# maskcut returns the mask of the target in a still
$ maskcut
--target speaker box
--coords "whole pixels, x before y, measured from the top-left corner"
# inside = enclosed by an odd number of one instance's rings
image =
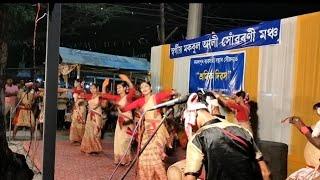
[[[283,143],[269,141],[259,140],[257,144],[263,154],[265,160],[271,172],[271,174],[272,180],[285,180],[287,176],[287,163],[288,149],[288,145]]]

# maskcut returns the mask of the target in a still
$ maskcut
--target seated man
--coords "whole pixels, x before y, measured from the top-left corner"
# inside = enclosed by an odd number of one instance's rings
[[[203,164],[205,168],[205,179],[261,179],[264,177],[268,180],[270,173],[264,161],[260,152],[254,142],[251,134],[249,131],[242,128],[238,125],[226,121],[223,116],[220,115],[218,105],[214,98],[205,98],[206,101],[199,102],[199,98],[197,94],[191,94],[188,101],[187,108],[184,114],[185,118],[186,133],[188,134],[189,138],[187,149],[186,164],[180,161],[172,166],[177,165],[177,168],[169,167],[168,172],[168,179],[171,179],[171,173],[176,173],[178,169],[184,169],[185,175],[180,175],[181,179],[196,179],[201,173]],[[191,131],[196,128],[199,130],[191,137]],[[208,104],[210,108],[211,114],[208,111]]]
[[[306,138],[308,141],[306,145],[304,150],[304,154],[305,162],[307,167],[300,169],[293,173],[287,178],[288,180],[301,179],[320,179],[320,119],[316,124],[313,128],[312,128],[306,125],[305,124],[300,117],[294,116],[292,116],[287,118],[282,121],[283,122],[289,121],[289,123],[294,125]],[[313,109],[318,116],[320,116],[320,102],[314,104]]]

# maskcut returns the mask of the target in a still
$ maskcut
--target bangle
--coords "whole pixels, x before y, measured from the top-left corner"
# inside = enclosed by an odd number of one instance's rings
[[[302,126],[300,129],[300,131],[303,132],[301,133],[305,135],[309,133],[310,133],[310,131],[308,127],[306,126]]]

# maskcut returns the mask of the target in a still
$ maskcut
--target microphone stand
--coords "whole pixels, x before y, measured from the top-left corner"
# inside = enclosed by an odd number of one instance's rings
[[[160,128],[162,124],[163,124],[165,120],[172,111],[172,109],[169,109],[163,116],[163,117],[160,123],[157,128],[153,133],[146,143],[144,145],[139,152],[135,157],[133,161],[131,162],[130,166],[129,166],[124,174],[121,178],[121,180],[123,180],[132,168],[133,166],[137,160],[139,156],[140,156],[147,146],[151,141],[152,139]],[[150,109],[151,110],[146,110],[148,111],[152,110]],[[141,138],[140,141],[142,140]]]
[[[140,118],[137,125],[135,127],[133,131],[132,136],[130,140],[130,144],[129,142],[127,149],[125,153],[122,157],[120,161],[117,165],[113,172],[109,178],[109,180],[111,180],[113,177],[115,173],[118,169],[121,163],[127,154],[130,149],[131,143],[133,142],[134,136],[134,135],[138,130],[141,125],[142,120],[144,116],[147,111],[143,112],[143,113]]]

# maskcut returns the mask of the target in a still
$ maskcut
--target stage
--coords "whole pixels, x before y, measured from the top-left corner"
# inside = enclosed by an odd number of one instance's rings
[[[71,144],[68,140],[68,132],[58,132],[57,135],[56,145],[55,164],[55,179],[60,180],[68,179],[69,180],[104,180],[109,178],[116,166],[113,163],[113,133],[106,133],[102,142],[103,148],[103,152],[98,155],[88,155],[84,153],[80,152],[80,146],[76,146]],[[32,141],[31,148],[29,154],[29,158],[38,169],[42,172],[42,155],[43,143],[42,139],[37,141]],[[185,158],[185,151],[179,148],[177,148],[175,152],[167,158],[166,163],[166,167],[181,159]],[[120,166],[113,178],[114,179],[119,179],[125,171],[127,167]],[[125,179],[134,179],[134,172],[135,168],[133,168]],[[24,141],[24,148],[27,153],[28,152],[30,143],[30,141]]]

